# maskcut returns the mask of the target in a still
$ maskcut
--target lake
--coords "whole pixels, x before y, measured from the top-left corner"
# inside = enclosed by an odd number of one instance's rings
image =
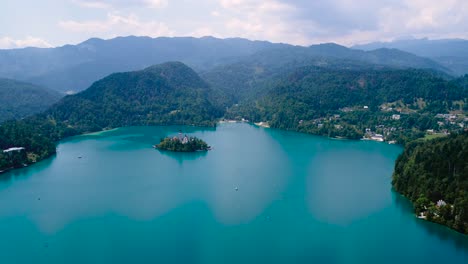
[[[336,140],[297,133],[255,127],[247,124],[221,124],[215,129],[187,127],[132,127],[71,138],[60,143],[55,157],[26,168],[0,175],[0,264],[37,263],[43,264],[68,263],[279,263],[468,263],[468,237],[441,226],[416,219],[409,202],[391,189],[391,177],[395,160],[403,148],[398,146],[375,142]],[[179,130],[205,140],[214,149],[205,153],[175,153],[161,152],[151,147],[163,137],[177,134]]]

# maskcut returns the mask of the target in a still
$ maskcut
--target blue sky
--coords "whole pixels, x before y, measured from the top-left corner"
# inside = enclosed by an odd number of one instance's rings
[[[190,36],[241,37],[258,40],[265,40],[303,45],[327,42],[334,42],[345,45],[350,45],[378,41],[387,41],[400,38],[425,37],[437,39],[444,38],[468,38],[468,0],[297,0],[286,1],[282,0],[200,0],[196,1],[180,0],[31,0],[0,0],[0,48],[16,48],[29,46],[46,47],[76,44],[92,37],[107,38],[132,35],[157,37],[162,36]]]

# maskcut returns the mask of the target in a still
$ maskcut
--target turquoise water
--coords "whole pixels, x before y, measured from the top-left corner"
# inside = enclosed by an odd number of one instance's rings
[[[332,140],[320,137],[256,127],[245,124],[223,124],[214,130],[183,127],[140,127],[124,128],[100,134],[80,136],[62,142],[55,157],[30,167],[0,175],[0,264],[16,263],[224,263],[468,263],[468,238],[444,227],[416,219],[407,200],[391,191],[391,176],[395,159],[402,150],[397,146],[373,142]],[[162,137],[177,133],[180,129],[203,139],[215,148],[208,153],[171,153],[155,151],[151,146]]]

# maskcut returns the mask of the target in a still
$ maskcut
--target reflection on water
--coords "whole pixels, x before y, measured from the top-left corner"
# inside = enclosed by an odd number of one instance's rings
[[[461,262],[468,257],[467,238],[439,226],[418,220],[413,216],[409,202],[391,192],[390,183],[394,160],[401,151],[398,147],[372,142],[338,141],[289,132],[259,128],[243,124],[225,124],[212,131],[190,127],[130,127],[99,134],[88,135],[67,139],[58,146],[58,156],[28,168],[7,173],[0,183],[0,259],[12,260],[5,263],[156,263],[337,263],[375,263],[416,262],[437,263]],[[155,150],[151,147],[162,138],[182,130],[204,140],[215,148],[211,151],[196,153],[174,153]],[[49,245],[45,252],[44,241]]]
[[[192,152],[173,152],[155,149],[155,151],[159,152],[162,155],[175,159],[179,164],[183,164],[184,161],[191,161],[204,157],[208,154],[208,151]],[[209,151],[212,152],[214,151]]]

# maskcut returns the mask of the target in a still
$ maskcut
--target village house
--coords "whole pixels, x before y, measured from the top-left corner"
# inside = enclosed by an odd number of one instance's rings
[[[384,141],[384,135],[373,132],[370,128],[366,128],[365,130],[365,134],[363,138],[363,139],[368,140],[372,140],[382,142]]]
[[[371,136],[371,139],[376,141],[383,142],[384,140],[384,138],[382,134],[375,134]]]

